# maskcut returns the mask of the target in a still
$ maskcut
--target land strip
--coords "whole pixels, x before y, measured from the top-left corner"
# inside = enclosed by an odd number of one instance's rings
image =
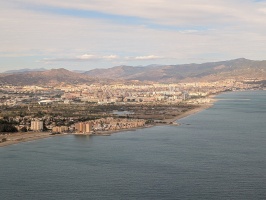
[[[141,127],[126,129],[113,130],[101,131],[94,132],[92,135],[97,135],[104,136],[119,132],[126,131],[134,130],[142,128],[147,128],[158,125],[170,125],[174,123],[176,121],[180,119],[199,112],[206,109],[211,107],[214,104],[210,103],[208,104],[204,104],[195,106],[185,110],[185,111],[179,113],[178,115],[172,116],[172,118],[169,118],[169,114],[166,120],[165,117],[161,117],[165,119],[161,119],[159,123],[152,123]],[[24,133],[18,132],[20,133],[13,133],[2,135],[0,135],[0,141],[5,140],[2,142],[0,142],[0,147],[16,144],[23,142],[27,142],[29,141],[42,139],[50,137],[54,137],[58,135],[51,135],[51,132],[28,132]],[[149,118],[153,116],[149,115]],[[60,135],[64,135],[62,134],[57,134]],[[214,100],[211,101],[214,102]]]

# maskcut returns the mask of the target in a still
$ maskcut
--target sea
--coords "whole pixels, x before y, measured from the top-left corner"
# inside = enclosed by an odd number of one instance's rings
[[[0,200],[49,200],[108,199],[115,200],[148,199],[153,200],[160,199],[201,199],[205,200],[212,199],[266,199],[266,91],[245,91],[224,93],[217,96],[213,107],[177,121],[181,126],[160,126],[132,131],[126,131],[107,136],[78,136],[70,135],[27,142],[0,148]]]

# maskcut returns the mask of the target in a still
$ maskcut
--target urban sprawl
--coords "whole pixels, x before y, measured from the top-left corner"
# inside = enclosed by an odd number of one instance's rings
[[[102,133],[106,131],[113,131],[147,126],[151,123],[163,123],[168,119],[197,106],[210,103],[210,97],[221,92],[237,90],[258,89],[263,89],[252,80],[237,81],[232,79],[223,81],[211,82],[183,83],[173,84],[145,83],[138,82],[127,84],[112,84],[108,85],[94,84],[88,85],[84,84],[80,85],[72,85],[63,83],[55,87],[49,86],[22,86],[2,85],[0,91],[0,110],[1,132],[12,132],[19,131],[24,132],[37,131],[49,131],[53,134],[63,133],[86,134],[93,134]]]

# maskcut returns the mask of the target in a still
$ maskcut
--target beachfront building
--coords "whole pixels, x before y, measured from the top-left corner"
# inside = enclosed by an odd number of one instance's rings
[[[62,133],[68,131],[68,127],[66,126],[56,126],[52,128],[52,133]]]
[[[42,131],[43,129],[43,121],[38,120],[35,120],[31,121],[31,130],[36,131]]]
[[[79,122],[81,123],[76,123],[75,126],[76,133],[90,133],[92,130],[92,124],[89,122]]]

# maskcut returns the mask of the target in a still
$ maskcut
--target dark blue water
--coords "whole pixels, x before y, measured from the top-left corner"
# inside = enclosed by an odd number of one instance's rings
[[[97,137],[65,136],[51,138],[0,148],[0,199],[7,200],[23,199],[27,200],[74,199],[266,199],[266,91],[251,91],[246,92],[228,93],[217,96],[219,100],[212,108],[180,120],[181,126],[163,126],[119,133],[113,135],[109,137]]]

